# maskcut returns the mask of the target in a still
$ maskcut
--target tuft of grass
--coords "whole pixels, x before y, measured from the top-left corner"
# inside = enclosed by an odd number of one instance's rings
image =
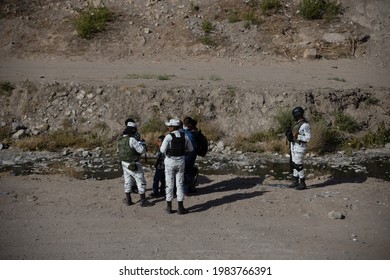
[[[306,19],[312,20],[321,18],[323,14],[323,10],[324,2],[323,0],[302,0],[299,4],[299,6],[300,14]]]
[[[390,129],[385,127],[387,126],[384,124],[386,123],[382,122],[378,125],[377,131],[374,133],[370,131],[366,134],[363,137],[362,141],[366,147],[370,148],[371,147],[383,146],[388,143],[390,143]]]
[[[356,120],[355,120],[350,116],[342,112],[338,112],[335,116],[335,125],[342,131],[351,133],[359,131],[361,127]]]
[[[332,20],[338,16],[342,11],[342,5],[339,1],[335,0],[330,0],[332,1],[326,1],[326,2],[324,6],[324,18],[329,21]]]
[[[218,81],[223,80],[220,76],[216,75],[210,75],[209,79],[212,81]]]
[[[0,126],[0,140],[2,143],[7,142],[9,142],[12,136],[12,131],[11,126]]]
[[[299,4],[300,13],[305,19],[312,20],[324,18],[328,20],[331,20],[341,13],[342,9],[342,5],[336,0],[302,0]]]
[[[207,19],[203,21],[201,26],[203,31],[207,34],[208,34],[213,31],[214,27],[212,23],[208,20]]]
[[[205,36],[201,38],[202,45],[203,44],[207,46],[213,47],[217,45],[216,44],[213,39],[209,36]]]
[[[126,76],[127,79],[149,79],[166,80],[170,80],[175,75],[161,74],[155,74],[147,73],[139,74],[135,73],[131,73]]]
[[[253,11],[250,11],[245,14],[244,13],[243,19],[248,23],[251,25],[260,25],[261,21],[260,18],[257,17]]]
[[[170,80],[173,76],[174,75],[157,75],[157,80]]]
[[[345,82],[347,81],[343,78],[335,77],[330,77],[332,78],[328,78],[328,80],[332,80],[341,82]]]
[[[228,18],[228,22],[230,23],[234,23],[242,21],[241,20],[240,16],[236,13],[238,12],[234,12],[230,14]]]
[[[191,11],[194,12],[198,12],[200,10],[200,6],[199,5],[194,3],[194,1],[190,1]]]
[[[165,125],[165,122],[160,119],[156,118],[152,118],[154,119],[151,119],[145,124],[140,128],[141,133],[143,134],[155,132],[160,133],[164,133],[168,130],[167,129]]]
[[[8,81],[3,81],[5,82],[0,82],[0,96],[10,96],[12,95],[12,91],[16,88]]]
[[[378,104],[380,100],[372,96],[369,96],[365,101],[366,105],[374,105]]]
[[[340,133],[330,126],[326,125],[323,121],[319,121],[311,123],[312,138],[309,143],[310,150],[315,152],[319,154],[324,154],[330,152],[334,152],[343,145],[343,139]]]
[[[77,18],[73,21],[77,32],[80,37],[86,39],[90,39],[97,33],[101,32],[105,30],[108,22],[112,21],[113,17],[113,13],[109,9],[105,7],[99,7],[95,8],[90,8],[85,11],[81,11]]]
[[[264,13],[268,13],[272,11],[277,11],[281,5],[280,2],[280,0],[264,0],[260,3],[260,7],[261,9]]]

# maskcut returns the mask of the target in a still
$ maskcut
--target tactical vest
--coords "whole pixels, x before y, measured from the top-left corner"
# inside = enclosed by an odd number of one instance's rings
[[[119,159],[122,161],[131,162],[138,161],[140,156],[140,155],[135,149],[130,147],[129,144],[129,136],[124,136],[119,139],[117,143],[118,149]]]
[[[167,150],[166,154],[168,155],[166,156],[181,156],[185,155],[185,134],[181,132],[180,133],[181,138],[175,137],[177,136],[173,133],[169,134],[172,136],[172,141],[170,142],[170,146]]]
[[[308,122],[304,119],[302,119],[293,124],[292,129],[293,135],[298,135],[299,131],[301,127],[304,123],[306,123]]]

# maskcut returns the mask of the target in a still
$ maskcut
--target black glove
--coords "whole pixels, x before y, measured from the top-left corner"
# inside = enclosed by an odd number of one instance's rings
[[[288,141],[290,142],[294,142],[294,138],[293,133],[291,129],[287,129],[285,134],[287,138]]]

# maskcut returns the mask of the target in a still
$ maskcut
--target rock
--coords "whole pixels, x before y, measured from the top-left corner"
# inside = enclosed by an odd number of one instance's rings
[[[22,138],[25,134],[25,130],[23,129],[18,130],[17,132],[12,135],[12,139],[13,139],[17,140]]]
[[[308,59],[316,59],[317,57],[317,50],[313,48],[308,48],[310,49],[305,49],[304,53],[303,54],[303,58]]]
[[[327,33],[323,35],[323,40],[328,43],[338,44],[343,43],[347,40],[346,39],[345,35],[338,33]]]
[[[331,211],[328,213],[328,217],[332,219],[343,219],[346,217],[340,212],[335,211]]]

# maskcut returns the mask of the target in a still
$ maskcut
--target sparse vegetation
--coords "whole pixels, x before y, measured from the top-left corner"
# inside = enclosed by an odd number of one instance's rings
[[[12,133],[11,128],[10,126],[0,126],[0,140],[2,143],[5,142],[9,142],[11,138]]]
[[[337,1],[333,0],[327,1],[329,0],[302,0],[299,5],[299,9],[300,13],[305,19],[312,20],[324,18],[330,20],[334,18],[341,12],[342,8],[341,4]]]
[[[8,81],[3,81],[5,82],[0,82],[0,96],[11,96],[12,92],[15,87]]]
[[[214,27],[212,23],[210,22],[212,21],[206,20],[203,21],[201,26],[203,31],[207,34],[208,34],[213,31]]]
[[[79,132],[66,125],[65,124],[63,129],[48,133],[35,136],[26,137],[15,142],[15,145],[23,150],[38,150],[57,151],[62,149],[71,147],[76,148],[86,148],[90,149],[98,147],[107,146],[109,141],[103,136],[102,132],[95,129],[89,132]]]
[[[276,133],[285,133],[287,129],[291,128],[292,125],[294,120],[290,110],[281,110],[283,111],[279,111],[274,117],[275,122],[276,120],[277,125],[276,129]]]
[[[327,125],[322,121],[312,122],[311,124],[312,138],[310,142],[309,141],[309,146],[310,150],[319,154],[324,154],[329,152],[333,152],[342,146],[344,140],[343,139],[341,134],[336,130],[332,127]]]
[[[107,23],[113,19],[113,14],[108,8],[104,7],[100,7],[96,8],[89,8],[88,10],[80,12],[80,13],[74,22],[78,35],[82,38],[91,39],[95,34],[106,30]]]
[[[277,11],[280,6],[280,0],[264,0],[260,3],[260,7],[261,9],[264,13],[268,13],[273,10],[273,11]]]
[[[196,12],[200,10],[200,6],[199,5],[194,3],[194,1],[190,1],[191,11]]]
[[[216,75],[210,75],[209,79],[212,81],[216,81],[223,80],[220,76]]]
[[[335,126],[336,126],[342,131],[352,133],[357,131],[360,130],[360,126],[357,122],[356,120],[355,120],[350,116],[342,112],[338,112],[335,116]]]
[[[261,22],[260,17],[259,19],[253,11],[250,11],[246,13],[243,18],[244,18],[245,21],[251,25],[259,25]]]
[[[216,44],[213,39],[209,36],[205,36],[201,38],[201,42],[205,45],[212,47],[216,45]]]
[[[380,101],[376,98],[372,96],[369,96],[365,101],[366,104],[369,105],[375,105],[379,103]]]
[[[164,74],[160,74],[142,73],[144,74],[131,73],[126,76],[127,79],[149,79],[166,80],[170,80],[175,75]]]
[[[342,82],[346,82],[347,81],[343,78],[336,77],[332,77],[328,79],[331,80]]]

